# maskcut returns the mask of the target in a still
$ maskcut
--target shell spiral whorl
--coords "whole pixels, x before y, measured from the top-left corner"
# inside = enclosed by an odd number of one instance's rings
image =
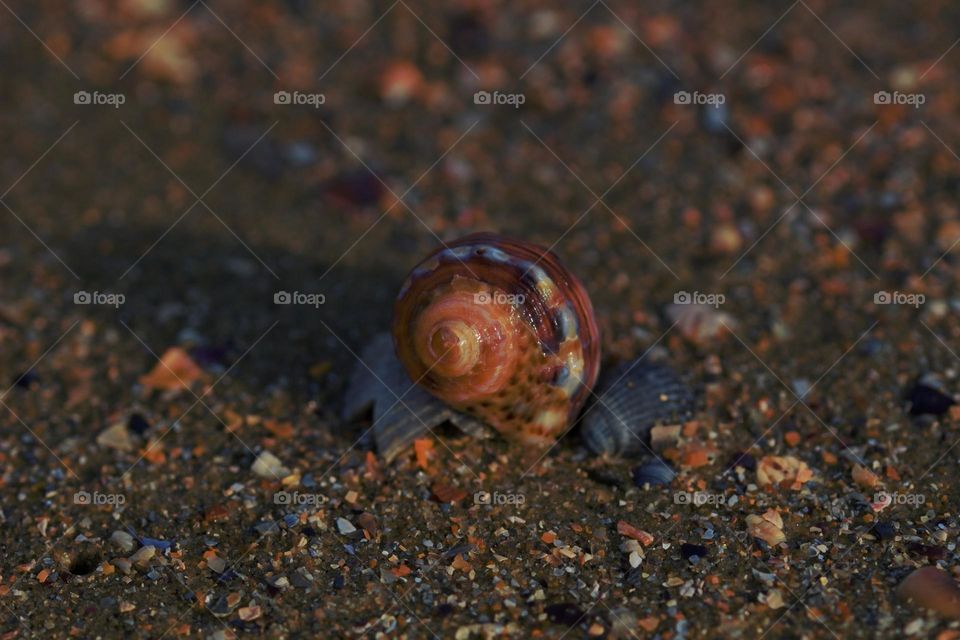
[[[472,234],[431,254],[413,269],[398,296],[392,328],[397,354],[410,378],[452,407],[483,420],[507,436],[535,445],[549,445],[577,416],[596,380],[599,367],[599,336],[590,301],[581,283],[561,265],[556,256],[542,247],[490,233]]]

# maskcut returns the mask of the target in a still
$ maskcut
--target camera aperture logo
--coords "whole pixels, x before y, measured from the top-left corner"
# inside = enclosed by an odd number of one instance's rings
[[[477,105],[509,105],[517,109],[526,102],[525,94],[521,93],[504,93],[497,91],[490,92],[486,91],[478,91],[474,93],[474,103]]]
[[[83,90],[74,93],[73,102],[78,105],[105,105],[112,106],[117,109],[126,102],[126,96],[122,93],[104,93],[97,91],[91,92]]]
[[[274,303],[278,305],[292,305],[311,306],[318,308],[325,304],[325,295],[320,293],[309,293],[296,291],[292,292],[284,291],[279,291],[274,293]]]
[[[306,105],[311,106],[315,109],[326,103],[325,94],[321,93],[308,93],[297,91],[290,92],[288,91],[278,91],[274,93],[274,104],[281,105]]]
[[[705,293],[697,291],[692,292],[684,291],[679,291],[674,294],[674,304],[681,305],[690,305],[694,304],[701,305],[708,305],[717,308],[725,303],[725,295],[717,293]]]
[[[687,91],[679,91],[674,94],[674,103],[678,105],[704,105],[718,107],[726,102],[726,98],[724,94],[720,93],[702,93],[698,91],[689,92]]]
[[[925,94],[919,93],[903,93],[899,91],[887,92],[889,91],[878,91],[874,93],[874,103],[877,105],[905,105],[912,106],[917,109],[926,102],[926,98]]]
[[[118,308],[125,303],[125,294],[94,291],[95,292],[79,291],[73,295],[74,304],[79,305],[98,305],[111,306]]]
[[[480,292],[474,294],[474,303],[480,305],[486,305],[491,304],[516,306],[525,304],[525,294],[509,294],[501,292]]]
[[[890,292],[888,291],[879,291],[874,294],[874,304],[881,305],[906,305],[918,308],[925,303],[925,295],[917,293],[908,293],[897,291]]]
[[[286,491],[274,492],[274,504],[290,506],[309,505],[314,506],[323,504],[327,501],[325,496],[321,494],[301,493],[297,491],[290,492]]]
[[[525,504],[525,494],[519,493],[507,493],[479,491],[474,494],[474,502],[476,505],[497,506],[507,505],[518,506]]]
[[[79,491],[73,494],[73,503],[79,505],[88,505],[95,506],[108,505],[119,506],[126,503],[126,498],[124,494],[106,494],[98,492]]]

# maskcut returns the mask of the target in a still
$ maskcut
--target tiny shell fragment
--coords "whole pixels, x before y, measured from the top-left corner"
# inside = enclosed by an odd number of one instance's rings
[[[676,326],[680,333],[689,341],[698,345],[708,345],[736,326],[735,320],[728,314],[708,304],[671,304],[666,309],[666,315]]]
[[[777,511],[770,509],[761,516],[753,515],[749,515],[746,519],[748,534],[767,542],[771,547],[785,541],[785,535],[782,529],[783,525],[782,519]]]
[[[252,466],[252,471],[257,475],[263,478],[278,480],[289,475],[290,472],[276,456],[268,451],[264,450],[259,455]]]
[[[644,546],[648,546],[653,543],[654,537],[649,533],[637,528],[622,520],[617,523],[617,530],[619,534],[641,542]]]
[[[863,488],[872,489],[876,488],[881,482],[880,478],[871,471],[862,465],[856,464],[853,468],[852,473],[852,477],[855,482]]]
[[[802,485],[813,477],[813,473],[806,463],[792,456],[764,456],[757,465],[757,477],[758,483],[761,487],[773,484],[779,487],[784,486],[794,490],[800,489]]]
[[[174,347],[167,350],[153,369],[147,374],[140,377],[140,384],[158,390],[177,390],[190,387],[192,383],[199,379],[204,371],[192,360],[185,350],[179,347]]]
[[[120,451],[127,452],[132,451],[134,447],[132,439],[125,423],[117,422],[103,431],[97,436],[96,441],[98,445],[115,449]]]

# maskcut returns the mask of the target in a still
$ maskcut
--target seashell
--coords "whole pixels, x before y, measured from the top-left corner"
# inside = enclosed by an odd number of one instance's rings
[[[466,413],[491,426],[505,436],[538,447],[547,447],[575,421],[596,381],[599,367],[599,333],[586,290],[550,251],[535,245],[491,233],[474,234],[435,251],[413,269],[397,297],[393,326],[396,353],[409,378],[456,411]]]
[[[386,332],[375,336],[361,352],[359,361],[353,370],[345,397],[342,415],[347,420],[353,420],[373,408],[372,434],[378,450],[389,463],[416,439],[445,422],[450,422],[463,431],[478,438],[490,438],[490,429],[475,419],[451,409],[427,393],[411,381],[394,353],[392,336]]]
[[[658,458],[647,462],[646,462],[633,469],[632,473],[634,484],[639,487],[646,485],[654,486],[670,484],[676,476],[676,472],[665,462]]]
[[[665,364],[634,361],[605,372],[598,386],[596,401],[589,406],[582,419],[581,434],[588,448],[595,453],[619,456],[631,456],[648,449],[650,430],[658,424],[669,424],[683,421],[691,415],[695,406],[695,396],[691,389]]]

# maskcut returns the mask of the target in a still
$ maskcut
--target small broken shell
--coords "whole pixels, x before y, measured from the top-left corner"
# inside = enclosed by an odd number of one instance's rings
[[[372,408],[373,416],[372,432],[377,449],[389,463],[416,439],[431,432],[436,427],[449,421],[461,430],[476,437],[489,438],[492,431],[476,419],[452,409],[413,383],[394,353],[392,337],[385,332],[374,337],[363,350],[351,376],[344,403],[343,416],[346,420],[354,420]]]
[[[631,456],[648,449],[650,431],[655,425],[681,422],[689,417],[695,408],[695,396],[691,389],[666,364],[631,361],[604,373],[599,384],[597,396],[582,418],[581,433],[587,447],[595,453],[616,456]]]
[[[646,462],[635,468],[632,472],[633,481],[636,486],[641,487],[645,485],[653,486],[670,484],[677,475],[675,471],[665,462],[658,458],[647,462]]]

